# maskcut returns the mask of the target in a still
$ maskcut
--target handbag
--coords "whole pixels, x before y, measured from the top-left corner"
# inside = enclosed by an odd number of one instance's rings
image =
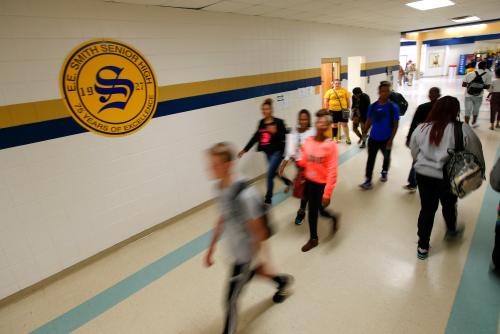
[[[344,119],[349,119],[350,117],[350,110],[342,107],[342,102],[339,96],[335,90],[334,88],[333,90],[338,100],[341,107],[342,117]]]
[[[305,194],[305,182],[306,182],[304,170],[305,169],[301,168],[298,171],[296,176],[293,182],[294,184],[293,193],[293,197],[301,199],[303,199]]]

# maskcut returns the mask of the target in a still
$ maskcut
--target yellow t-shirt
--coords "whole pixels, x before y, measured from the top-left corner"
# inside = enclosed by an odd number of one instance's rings
[[[351,94],[344,88],[340,87],[342,88],[336,89],[330,89],[325,93],[324,98],[329,100],[328,103],[328,109],[334,111],[341,111],[344,107],[345,109],[349,106],[347,101],[351,98]]]

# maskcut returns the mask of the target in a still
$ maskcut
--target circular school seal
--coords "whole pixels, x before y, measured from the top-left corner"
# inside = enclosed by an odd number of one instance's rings
[[[82,126],[88,130],[101,135],[110,136],[124,136],[139,130],[150,120],[156,110],[158,93],[157,82],[151,66],[140,52],[122,42],[108,39],[89,40],[74,49],[66,59],[63,65],[60,77],[60,87],[66,105],[70,111],[73,118]]]

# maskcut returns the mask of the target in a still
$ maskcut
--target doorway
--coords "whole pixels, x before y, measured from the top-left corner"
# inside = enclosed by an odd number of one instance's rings
[[[321,102],[323,108],[327,108],[328,106],[323,105],[323,96],[325,95],[326,91],[332,88],[332,81],[336,79],[341,79],[341,57],[338,58],[325,58],[321,59],[321,98],[322,104]]]

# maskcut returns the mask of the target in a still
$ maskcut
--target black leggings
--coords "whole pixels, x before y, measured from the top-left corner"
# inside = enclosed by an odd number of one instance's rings
[[[457,219],[457,197],[451,192],[449,182],[445,179],[439,179],[426,176],[417,173],[417,180],[421,203],[421,208],[418,220],[418,235],[419,239],[418,244],[419,248],[428,249],[429,247],[429,243],[434,221],[435,214],[438,208],[440,202],[442,206],[442,213],[448,229],[449,231],[453,231],[456,229]]]
[[[305,190],[306,194],[307,202],[309,206],[308,211],[309,215],[308,216],[310,232],[310,239],[318,239],[317,229],[318,215],[319,214],[324,217],[331,218],[335,216],[322,207],[322,201],[325,185],[308,180],[306,180],[306,188]]]

